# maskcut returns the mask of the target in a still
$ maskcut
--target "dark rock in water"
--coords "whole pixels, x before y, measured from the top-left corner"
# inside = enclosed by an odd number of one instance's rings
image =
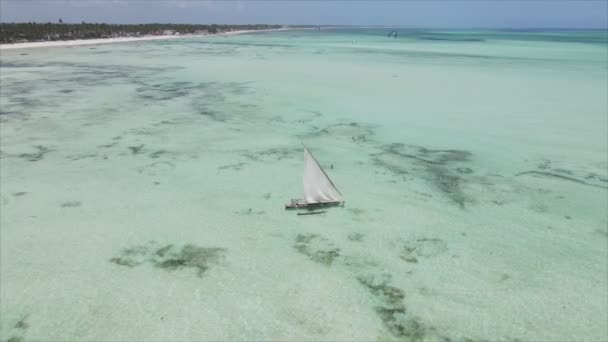
[[[218,167],[218,170],[222,170],[231,169],[237,171],[242,169],[248,163],[240,162],[235,164],[223,165]]]
[[[124,266],[133,267],[137,266],[141,264],[141,262],[138,262],[132,259],[126,258],[114,257],[116,258],[111,258],[109,261],[118,265]]]
[[[240,211],[235,212],[235,214],[246,216],[251,215],[261,215],[265,214],[265,211],[256,211],[254,212],[252,208],[248,208],[248,209]]]
[[[164,257],[165,255],[173,246],[171,243],[170,245],[168,245],[159,249],[155,252],[155,254],[161,257]]]
[[[61,206],[63,208],[73,207],[77,207],[81,206],[82,203],[79,201],[70,201],[68,202],[62,203]]]
[[[456,168],[456,171],[460,172],[458,173],[469,174],[473,172],[473,170],[472,169],[465,167],[458,167],[460,168]]]
[[[156,162],[151,164],[143,166],[138,169],[138,173],[147,175],[152,176],[156,176],[168,173],[174,169],[175,165],[170,162]]]
[[[352,233],[348,235],[348,239],[351,241],[359,242],[362,241],[362,240],[365,235],[360,233]]]
[[[227,120],[226,116],[219,112],[205,107],[204,107],[199,110],[199,114],[218,122],[223,122],[227,121]]]
[[[167,152],[163,150],[159,150],[159,151],[154,152],[149,155],[150,158],[157,158],[166,153],[167,153]]]
[[[226,250],[222,248],[212,248],[200,247],[193,245],[185,245],[179,253],[174,253],[168,256],[168,259],[155,263],[155,267],[161,268],[170,271],[186,268],[193,268],[198,270],[199,278],[203,276],[204,272],[208,269],[210,265],[218,262]]]
[[[168,259],[156,264],[155,266],[169,270],[175,270],[182,267],[186,266],[187,264],[186,260],[180,259]],[[207,267],[203,265],[202,271],[204,272],[207,268]]]
[[[38,161],[42,159],[47,153],[53,151],[41,145],[34,146],[38,151],[34,153],[26,153],[18,155],[21,158],[23,158],[29,161]]]
[[[14,327],[17,329],[25,330],[29,328],[29,324],[26,321],[29,316],[30,315],[25,315],[18,321],[17,322]]]
[[[105,148],[109,148],[114,146],[118,144],[118,142],[114,141],[116,142],[114,142],[107,144],[98,145],[97,147]]]
[[[314,262],[322,263],[327,265],[331,265],[336,258],[340,255],[339,251],[341,251],[338,249],[333,249],[329,250],[325,250],[327,251],[322,250],[314,252],[312,255],[310,255],[311,260],[316,261]]]
[[[403,260],[410,263],[418,263],[418,259],[414,256],[410,254],[403,254],[399,257]]]
[[[433,257],[446,252],[448,250],[447,245],[443,240],[436,238],[421,238],[417,239],[412,239],[407,241],[403,243],[402,248],[401,259],[405,260],[405,261],[414,263],[418,262],[418,257],[426,258]]]
[[[142,153],[141,151],[145,145],[143,144],[142,144],[138,146],[133,146],[127,147],[131,150],[132,154],[136,155]]]
[[[544,169],[542,170],[549,169],[551,165],[551,161],[549,160],[543,160],[538,166],[539,169]]]
[[[148,246],[136,246],[128,248],[121,250],[121,256],[109,259],[109,261],[116,264],[121,266],[134,267],[140,265],[147,260],[144,258],[149,254],[149,250]]]
[[[83,160],[81,159],[95,158],[99,156],[97,153],[87,153],[89,154],[71,155],[70,155],[65,158],[74,161]],[[103,157],[102,158],[103,160]]]
[[[134,246],[136,247],[132,247],[124,249],[123,248],[122,254],[125,256],[139,256],[144,255],[148,253],[149,249],[147,246]]]
[[[319,237],[319,235],[317,234],[312,234],[308,233],[310,234],[299,234],[297,235],[295,240],[296,244],[301,243],[309,243],[314,239]]]
[[[271,193],[267,193],[263,195],[263,198],[266,199],[270,199],[271,197]]]
[[[358,136],[353,136],[352,139],[354,142],[366,142],[367,140],[366,135],[356,135]]]

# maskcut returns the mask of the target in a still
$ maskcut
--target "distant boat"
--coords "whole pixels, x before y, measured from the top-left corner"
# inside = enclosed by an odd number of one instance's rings
[[[308,148],[304,145],[304,172],[303,179],[304,199],[292,199],[290,203],[285,205],[285,209],[290,209],[307,208],[311,209],[328,206],[343,205],[344,201],[342,196],[329,177],[314,157]]]

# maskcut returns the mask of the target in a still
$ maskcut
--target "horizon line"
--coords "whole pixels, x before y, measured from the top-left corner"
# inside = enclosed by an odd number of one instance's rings
[[[84,23],[87,24],[126,25],[214,25],[223,26],[236,25],[258,25],[281,26],[303,26],[333,28],[387,28],[410,29],[439,29],[462,30],[472,29],[489,30],[495,29],[500,30],[605,30],[608,34],[608,26],[604,27],[551,27],[547,26],[531,27],[517,27],[499,26],[495,27],[483,26],[459,27],[441,26],[414,26],[392,25],[357,25],[335,24],[293,24],[245,23],[188,23],[156,22],[126,23],[100,22],[88,22],[84,21],[78,22],[63,22],[63,23],[47,21],[21,21],[5,22],[0,20],[0,24],[26,24],[30,23],[39,24],[72,24],[76,25]]]

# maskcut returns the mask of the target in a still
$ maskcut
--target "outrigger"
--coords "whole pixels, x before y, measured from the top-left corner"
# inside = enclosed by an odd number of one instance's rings
[[[290,203],[285,205],[285,209],[296,209],[305,208],[310,210],[333,206],[344,206],[344,201],[342,195],[306,146],[304,146],[304,172],[303,179],[304,199],[291,199]]]

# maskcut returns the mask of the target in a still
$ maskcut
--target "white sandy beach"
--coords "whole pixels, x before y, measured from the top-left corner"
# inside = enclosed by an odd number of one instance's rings
[[[105,44],[144,41],[191,38],[210,36],[226,36],[258,32],[281,31],[287,28],[281,28],[279,29],[251,30],[242,30],[218,33],[219,34],[199,34],[177,35],[150,35],[139,37],[99,38],[101,39],[81,39],[65,41],[55,41],[31,42],[8,44],[0,44],[0,50],[36,48],[62,47],[71,46],[94,45]]]

